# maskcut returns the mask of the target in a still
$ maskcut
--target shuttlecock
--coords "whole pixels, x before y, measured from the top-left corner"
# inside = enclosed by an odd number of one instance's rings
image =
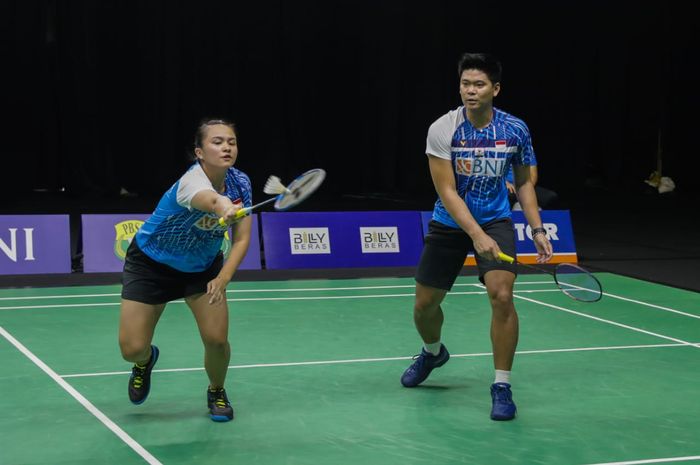
[[[661,177],[659,181],[658,190],[659,194],[667,193],[672,191],[676,188],[675,183],[671,178],[667,177]]]
[[[275,195],[282,194],[287,194],[292,193],[287,187],[283,185],[279,177],[272,175],[267,180],[263,190],[267,194]]]

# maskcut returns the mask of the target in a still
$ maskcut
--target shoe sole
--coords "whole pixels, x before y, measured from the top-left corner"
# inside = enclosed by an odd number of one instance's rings
[[[210,417],[213,421],[218,422],[225,422],[233,420],[233,418],[230,418],[226,416],[216,415],[210,415]]]
[[[515,413],[513,416],[507,417],[503,417],[491,416],[490,418],[495,421],[509,421],[515,419],[516,415]]]
[[[135,405],[140,405],[145,402],[145,401],[148,397],[150,393],[150,389],[151,385],[149,379],[149,386],[144,397],[140,400],[138,401],[134,401],[130,399],[131,403]],[[152,356],[154,357],[153,364],[152,363],[151,371],[157,362],[159,357],[159,350],[156,346],[152,346]]]

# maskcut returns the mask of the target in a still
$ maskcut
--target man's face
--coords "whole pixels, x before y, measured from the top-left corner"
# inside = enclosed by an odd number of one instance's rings
[[[483,109],[492,107],[493,98],[500,92],[500,83],[494,84],[483,71],[472,69],[468,69],[463,71],[460,81],[460,94],[463,103],[467,110],[477,111]]]

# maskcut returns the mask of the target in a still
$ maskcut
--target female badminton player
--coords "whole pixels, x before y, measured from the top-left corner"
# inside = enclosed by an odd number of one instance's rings
[[[224,387],[230,356],[228,337],[228,309],[225,293],[226,287],[247,252],[251,231],[251,216],[236,221],[235,215],[238,210],[252,205],[251,185],[248,176],[234,167],[238,155],[237,134],[233,124],[223,120],[204,120],[196,130],[194,146],[195,161],[185,174],[163,195],[155,210],[136,234],[126,254],[122,283],[119,341],[122,356],[127,361],[134,363],[128,385],[129,400],[136,405],[146,401],[151,387],[151,373],[159,357],[159,348],[152,344],[155,327],[168,302],[183,298],[195,317],[204,346],[204,365],[208,377],[207,400],[211,418],[215,421],[230,421],[234,415]],[[229,256],[225,261],[220,250],[228,225],[232,225],[232,245]],[[224,219],[224,226],[219,223],[219,217]]]

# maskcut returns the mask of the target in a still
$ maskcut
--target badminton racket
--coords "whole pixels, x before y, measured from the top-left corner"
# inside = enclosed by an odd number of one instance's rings
[[[598,302],[602,297],[603,293],[602,286],[598,279],[585,269],[577,265],[568,263],[560,263],[555,267],[553,272],[539,267],[523,263],[517,262],[517,264],[549,274],[554,277],[555,283],[562,292],[569,297],[575,300],[585,302]],[[508,263],[514,263],[515,259],[506,254],[501,252],[499,255],[499,259]]]
[[[236,220],[248,215],[251,211],[268,204],[274,202],[274,208],[279,211],[287,210],[299,204],[308,198],[324,181],[326,174],[325,170],[321,169],[312,169],[300,175],[296,178],[287,186],[282,183],[280,178],[276,176],[270,176],[267,180],[263,190],[267,194],[276,196],[249,207],[243,208],[237,211],[235,217]],[[219,224],[225,227],[226,223],[224,218],[219,218]]]

